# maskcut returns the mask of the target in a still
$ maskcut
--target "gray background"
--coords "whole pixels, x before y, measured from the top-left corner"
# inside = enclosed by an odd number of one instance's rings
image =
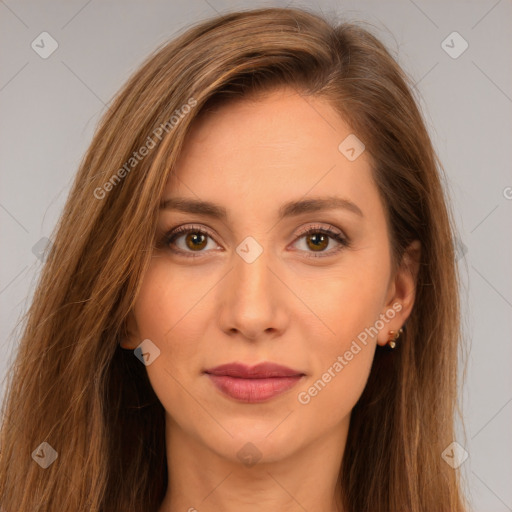
[[[512,0],[430,2],[417,0],[341,2],[327,1],[310,2],[308,7],[328,15],[336,14],[348,20],[364,20],[374,25],[374,32],[385,42],[414,81],[432,138],[447,173],[446,188],[452,199],[461,245],[459,264],[462,276],[463,327],[468,350],[466,383],[461,390],[461,404],[466,424],[467,438],[460,432],[457,440],[470,455],[460,468],[466,477],[475,511],[512,512],[512,378],[511,365],[512,291],[512,175],[511,171],[512,95]],[[304,6],[299,2],[228,2],[220,0],[160,1],[28,1],[0,0],[0,102],[2,114],[0,120],[0,227],[2,236],[0,275],[0,340],[3,355],[0,365],[0,380],[12,362],[19,334],[17,324],[29,303],[42,263],[37,250],[53,230],[80,161],[89,144],[96,124],[112,97],[149,52],[190,24],[228,10],[264,6]],[[56,52],[43,60],[30,45],[45,30],[59,43]],[[455,30],[468,42],[469,48],[456,59],[447,54],[441,43]],[[454,41],[454,49],[461,48],[459,39]]]

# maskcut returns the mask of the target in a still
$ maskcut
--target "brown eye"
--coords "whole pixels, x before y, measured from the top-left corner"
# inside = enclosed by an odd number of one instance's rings
[[[310,235],[307,235],[306,240],[308,247],[315,251],[323,251],[329,244],[329,236],[322,233],[315,233]]]
[[[186,246],[192,250],[197,250],[195,249],[201,250],[206,246],[207,242],[207,236],[199,232],[191,232],[186,235],[185,240]]]
[[[296,242],[296,247],[307,257],[321,257],[334,256],[342,249],[350,246],[348,239],[339,231],[333,229],[332,227],[313,226],[308,229],[301,232]]]
[[[213,237],[209,232],[202,228],[191,226],[181,226],[173,230],[165,236],[162,242],[164,246],[166,246],[172,251],[184,256],[199,256],[210,251],[207,250],[218,248]]]

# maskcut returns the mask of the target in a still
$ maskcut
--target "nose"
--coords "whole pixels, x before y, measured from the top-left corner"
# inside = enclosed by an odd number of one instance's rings
[[[289,315],[286,308],[286,293],[290,293],[277,276],[278,272],[272,269],[273,264],[269,259],[265,250],[255,261],[249,263],[237,254],[234,255],[233,267],[221,284],[219,302],[220,311],[218,316],[220,328],[230,336],[238,335],[242,338],[253,341],[261,339],[277,337],[283,333],[288,325]]]

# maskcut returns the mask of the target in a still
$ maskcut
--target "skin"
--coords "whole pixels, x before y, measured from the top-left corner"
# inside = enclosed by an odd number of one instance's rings
[[[213,235],[201,249],[190,249],[184,233],[170,246],[158,244],[130,320],[131,336],[122,346],[134,349],[144,339],[151,339],[161,353],[146,369],[152,385],[166,411],[166,435],[169,482],[168,491],[159,512],[198,511],[251,512],[265,510],[324,512],[338,510],[336,483],[344,451],[351,413],[365,386],[377,344],[387,344],[390,330],[398,330],[405,322],[413,306],[419,245],[412,244],[395,276],[391,274],[390,244],[384,209],[371,175],[371,158],[367,151],[351,162],[337,148],[352,130],[323,98],[302,97],[287,87],[261,96],[229,103],[196,121],[162,198],[181,197],[212,201],[228,209],[227,221],[171,210],[160,211],[159,239],[172,229],[185,224],[208,228]],[[233,361],[251,365],[268,360],[299,370],[306,375],[296,387],[268,401],[256,404],[241,403],[223,395],[202,370]],[[298,394],[309,389],[349,348],[358,335],[398,303],[402,308],[367,343],[308,404],[299,403]],[[358,205],[364,216],[340,209],[303,214],[277,221],[278,208],[287,201],[330,195],[346,198]],[[333,238],[316,249],[298,229],[331,225],[351,240],[351,247],[341,247]],[[235,250],[247,236],[252,236],[264,250],[253,263],[247,263]],[[254,466],[246,466],[236,454],[250,441],[262,456]],[[199,255],[196,259],[173,252],[172,248]],[[320,252],[328,256],[307,258]]]

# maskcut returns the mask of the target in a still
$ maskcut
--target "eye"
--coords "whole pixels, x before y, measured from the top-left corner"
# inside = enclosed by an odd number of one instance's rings
[[[212,235],[202,227],[186,225],[187,226],[181,226],[173,230],[164,237],[163,244],[168,247],[174,252],[182,254],[187,257],[195,257],[200,255],[195,253],[205,252],[202,250],[208,247],[208,238],[213,239]],[[209,249],[214,249],[218,247],[215,243]],[[174,249],[172,246],[178,247]]]
[[[330,256],[337,253],[345,247],[349,247],[349,242],[347,238],[344,237],[340,231],[333,229],[330,225],[328,228],[320,226],[312,226],[301,232],[297,241],[302,242],[302,248],[299,249],[306,253],[305,257],[323,257]],[[332,241],[336,247],[326,251]]]
[[[213,235],[202,226],[184,225],[172,230],[164,236],[161,245],[169,248],[172,252],[177,253],[186,257],[198,257],[208,249],[213,250],[218,248],[214,241]],[[298,249],[305,254],[306,257],[323,257],[330,256],[337,253],[345,247],[349,246],[349,240],[343,236],[341,232],[332,228],[332,226],[327,227],[321,226],[311,226],[306,229],[301,231],[296,239],[295,244],[302,241],[302,248]],[[327,251],[326,249],[331,245],[336,246]],[[213,242],[210,248],[208,238]]]

